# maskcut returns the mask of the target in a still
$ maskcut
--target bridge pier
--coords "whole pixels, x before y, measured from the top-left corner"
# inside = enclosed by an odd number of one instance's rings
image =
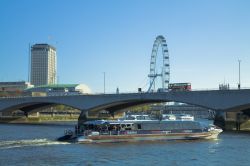
[[[88,111],[86,110],[81,110],[81,112],[78,119],[78,124],[82,124],[84,122],[88,119]]]
[[[216,116],[215,117],[214,124],[224,129],[224,130],[243,131],[250,131],[250,119],[249,115],[248,115],[241,111],[236,111],[238,112],[217,112]]]

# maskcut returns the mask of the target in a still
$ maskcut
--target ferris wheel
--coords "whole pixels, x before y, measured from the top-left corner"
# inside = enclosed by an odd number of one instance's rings
[[[148,92],[156,90],[155,89],[155,83],[156,77],[161,77],[162,85],[161,90],[165,91],[166,89],[167,91],[170,77],[170,71],[169,58],[169,54],[165,38],[161,35],[157,36],[154,42],[151,55],[150,68],[150,73],[148,76],[150,79],[150,85],[148,91]],[[161,46],[163,58],[163,62],[161,71],[159,74],[156,70],[156,61],[158,50],[160,46]]]

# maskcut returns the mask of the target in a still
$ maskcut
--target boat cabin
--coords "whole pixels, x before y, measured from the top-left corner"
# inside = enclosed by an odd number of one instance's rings
[[[79,128],[81,132],[88,131],[95,131],[103,133],[103,132],[118,131],[127,131],[132,130],[141,131],[139,130],[148,131],[168,131],[172,133],[183,132],[183,131],[190,132],[200,132],[204,130],[205,129],[199,122],[193,121],[139,121],[135,122],[117,121],[116,121],[94,120],[96,121],[88,121],[83,124]]]
[[[94,120],[96,121],[88,121],[84,123],[84,124],[80,126],[81,130],[86,130],[103,131],[118,131],[131,130],[135,130],[135,126],[134,123],[130,122],[126,122],[112,121],[98,120]]]

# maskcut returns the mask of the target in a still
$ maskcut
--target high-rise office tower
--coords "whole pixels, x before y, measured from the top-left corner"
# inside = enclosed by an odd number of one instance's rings
[[[33,84],[35,86],[45,85],[52,84],[56,84],[56,69],[57,63],[56,52],[56,48],[50,45],[46,44],[36,44],[31,47],[31,84]]]

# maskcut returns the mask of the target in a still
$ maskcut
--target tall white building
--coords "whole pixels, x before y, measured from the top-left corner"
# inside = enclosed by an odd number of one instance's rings
[[[56,48],[50,45],[46,44],[36,44],[31,47],[31,84],[33,84],[35,86],[45,85],[52,84],[56,84],[56,73],[57,63],[56,52]]]

